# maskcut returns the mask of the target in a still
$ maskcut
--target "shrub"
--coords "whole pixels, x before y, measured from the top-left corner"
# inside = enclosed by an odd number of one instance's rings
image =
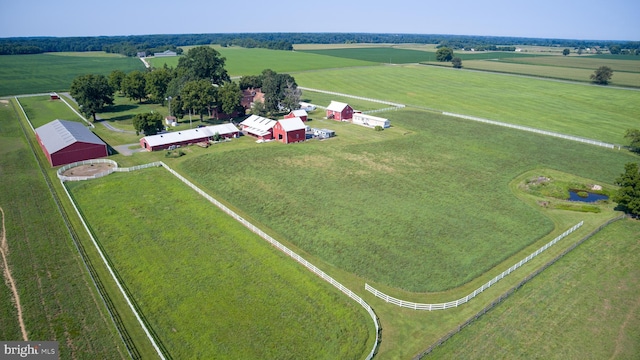
[[[383,127],[379,125],[378,125],[374,127],[374,130],[377,131],[383,131]]]

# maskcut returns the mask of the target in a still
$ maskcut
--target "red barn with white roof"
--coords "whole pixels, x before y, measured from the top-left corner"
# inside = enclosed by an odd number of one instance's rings
[[[275,139],[284,143],[289,143],[305,141],[306,131],[306,126],[300,118],[295,117],[277,121],[273,128],[273,135]]]
[[[354,111],[352,107],[345,103],[335,101],[331,101],[330,105],[326,108],[326,115],[327,119],[333,119],[339,121],[343,121],[352,119]]]
[[[294,110],[292,111],[288,114],[283,117],[286,118],[293,118],[297,117],[301,119],[304,122],[306,122],[308,118],[308,114],[306,110],[302,109],[297,109],[299,110]]]

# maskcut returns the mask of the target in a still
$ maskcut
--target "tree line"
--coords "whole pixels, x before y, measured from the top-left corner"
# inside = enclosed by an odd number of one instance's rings
[[[216,50],[210,47],[200,46],[192,49],[184,56],[180,58],[176,68],[171,68],[166,65],[160,68],[143,71],[135,70],[126,74],[120,70],[114,70],[108,76],[88,74],[74,78],[70,88],[70,94],[76,100],[84,114],[96,121],[97,114],[114,103],[114,95],[126,96],[133,101],[155,103],[169,106],[169,114],[182,120],[187,114],[199,117],[202,122],[205,116],[215,117],[219,114],[242,116],[246,113],[242,103],[244,89],[261,89],[264,94],[264,102],[257,102],[251,110],[253,114],[268,115],[280,112],[284,109],[298,109],[301,94],[293,77],[287,74],[279,74],[267,68],[259,76],[246,76],[235,82],[231,80],[225,68],[225,58]],[[162,116],[157,113],[137,114],[132,121],[137,132],[152,135],[163,129]]]
[[[34,37],[4,38],[0,39],[0,55],[29,54],[48,52],[67,52],[104,51],[120,53],[131,57],[141,51],[154,52],[177,48],[181,46],[218,44],[224,46],[257,47],[291,51],[293,44],[312,43],[332,44],[341,43],[402,43],[437,44],[454,49],[494,49],[503,48],[508,52],[510,47],[499,46],[498,44],[550,46],[578,48],[583,47],[595,47],[619,49],[619,54],[628,53],[637,54],[636,49],[640,49],[640,42],[597,40],[580,40],[487,36],[415,34],[337,33],[238,33],[234,34],[181,34],[81,37]]]

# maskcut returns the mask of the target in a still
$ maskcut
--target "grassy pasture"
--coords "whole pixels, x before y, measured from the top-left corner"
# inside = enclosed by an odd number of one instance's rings
[[[528,64],[568,68],[578,68],[594,70],[601,66],[608,66],[614,70],[614,74],[617,72],[625,72],[640,73],[640,57],[635,57],[601,58],[593,56],[539,56],[535,57],[526,57],[503,59],[504,62],[512,62]]]
[[[101,54],[95,54],[79,56],[75,53],[68,54],[6,55],[0,56],[0,96],[39,93],[68,90],[75,77],[86,74],[97,74],[108,75],[111,71],[118,69],[128,72],[135,70],[143,70],[144,66],[139,59]]]
[[[22,97],[18,99],[28,117],[34,129],[44,125],[56,119],[79,122],[87,124],[63,102],[59,100],[50,100],[48,95],[46,96],[40,96]]]
[[[450,339],[426,358],[445,359],[495,358],[503,356],[513,359],[543,358],[548,359],[588,358],[599,359],[633,359],[640,353],[640,323],[638,319],[638,290],[640,286],[640,272],[637,265],[640,261],[640,221],[625,220],[614,223],[580,246],[515,293],[503,303]]]
[[[85,270],[74,247],[32,153],[25,139],[14,108],[5,103],[0,103],[0,180],[2,184],[0,192],[0,204],[6,215],[9,261],[19,292],[26,327],[30,340],[55,340],[59,342],[61,358],[90,359],[123,359],[129,356],[115,331],[114,327]],[[14,306],[8,296],[8,288],[2,280],[0,295],[0,336],[1,340],[22,340],[17,325],[17,318]]]
[[[372,347],[373,326],[370,317],[361,307],[279,252],[184,185],[164,169],[156,168],[130,173],[118,173],[90,182],[68,183],[68,186],[102,245],[173,358],[295,358],[358,359]],[[153,191],[139,191],[148,188],[152,184]]]
[[[258,75],[265,69],[271,69],[279,73],[288,72],[336,68],[375,65],[372,62],[355,59],[349,59],[326,56],[320,56],[300,51],[287,51],[263,49],[249,49],[237,47],[226,47],[214,46],[215,49],[220,52],[222,56],[226,58],[225,68],[230,76]],[[177,66],[179,57],[161,57],[159,58],[149,58],[148,61],[155,67],[162,67],[165,63],[172,68]]]
[[[393,127],[381,132],[362,127],[326,120],[314,120],[314,126],[336,129],[337,137],[324,142],[311,142],[287,146],[275,143],[266,144],[259,149],[248,149],[222,155],[212,154],[186,160],[182,164],[182,169],[213,192],[280,234],[286,234],[288,241],[331,264],[368,280],[415,292],[440,291],[459,286],[475,278],[506,258],[545,235],[554,225],[536,209],[520,201],[509,189],[508,183],[520,173],[543,166],[558,169],[600,182],[611,183],[625,162],[634,158],[626,152],[608,151],[598,148],[512,130],[453,119],[427,112],[400,110],[384,114],[391,119]]]
[[[424,107],[486,118],[620,144],[625,144],[624,134],[627,129],[637,127],[638,122],[635,114],[640,113],[640,91],[552,82],[547,80],[516,77],[486,73],[463,71],[434,67],[406,65],[327,70],[295,74],[296,81],[302,86],[335,91],[391,101],[418,107]]]

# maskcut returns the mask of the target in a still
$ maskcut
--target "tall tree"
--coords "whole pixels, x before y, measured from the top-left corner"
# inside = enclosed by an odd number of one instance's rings
[[[624,138],[629,139],[630,141],[629,148],[630,146],[631,151],[640,152],[640,129],[628,129],[625,134]]]
[[[162,119],[162,115],[158,113],[151,112],[149,113],[144,113],[136,114],[133,119],[133,125],[136,131],[136,135],[138,135],[142,132],[145,135],[154,135],[163,129]]]
[[[562,53],[565,57],[566,56],[570,54],[570,49],[566,48],[564,48]]]
[[[165,63],[165,67],[159,69],[155,69],[150,72],[146,73],[145,78],[145,92],[153,102],[158,103],[164,104],[165,99],[168,95],[167,96],[167,91],[169,84],[173,78],[174,75],[172,69],[167,68]]]
[[[284,97],[282,101],[282,106],[290,110],[295,110],[300,108],[301,90],[297,88],[294,82],[287,81],[283,93]]]
[[[453,57],[453,59],[451,61],[453,67],[458,69],[461,68],[462,68],[462,61],[460,57]]]
[[[105,106],[113,104],[113,96],[114,90],[109,84],[108,79],[103,75],[95,75],[90,74],[77,77],[73,80],[70,89],[70,94],[78,104],[81,110],[87,117],[91,117],[95,123],[96,120],[96,113],[101,111]]]
[[[624,208],[626,212],[636,216],[640,216],[640,171],[638,163],[627,163],[625,166],[625,172],[618,177],[615,183],[620,187],[612,199]]]
[[[216,87],[213,86],[209,80],[203,79],[186,82],[181,92],[181,97],[183,109],[194,114],[199,114],[201,122],[202,121],[205,113],[210,112],[211,107],[216,101],[217,92]]]
[[[184,75],[190,80],[208,79],[211,84],[222,85],[225,81],[231,81],[224,66],[226,59],[216,50],[207,46],[200,46],[189,50],[186,55],[180,58],[176,69],[180,76]]]
[[[111,72],[108,79],[109,84],[115,92],[120,92],[122,95],[122,82],[125,77],[126,77],[126,73],[124,71],[116,69]]]
[[[453,50],[447,47],[440,47],[436,52],[436,60],[440,62],[449,62],[452,60],[453,56]]]
[[[285,97],[285,91],[288,87],[292,87],[293,89],[297,89],[297,85],[294,78],[288,74],[278,74],[274,71],[270,69],[264,69],[261,75],[262,79],[262,91],[264,94],[264,104],[267,112],[279,112]]]
[[[126,75],[122,82],[122,88],[125,95],[132,100],[137,100],[141,103],[143,99],[147,97],[146,88],[146,82],[144,73],[138,70],[134,70]]]
[[[607,85],[609,82],[613,74],[613,70],[610,67],[606,66],[600,66],[590,77],[593,83],[599,84],[602,85]]]
[[[231,114],[235,112],[235,111],[239,111],[243,108],[241,104],[242,98],[242,92],[238,84],[234,82],[227,82],[219,88],[218,93],[219,103],[222,111],[227,114]]]

